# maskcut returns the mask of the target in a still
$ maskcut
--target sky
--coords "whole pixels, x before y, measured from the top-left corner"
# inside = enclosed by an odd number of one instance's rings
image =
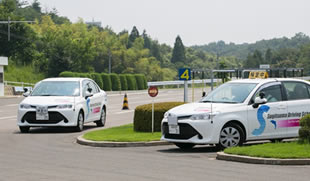
[[[108,26],[112,28],[117,33],[125,29],[130,32],[133,26],[137,27],[140,33],[145,29],[150,36],[162,43],[173,45],[176,37],[180,35],[184,45],[188,46],[197,45],[201,45],[222,40],[227,43],[232,42],[237,44],[246,43],[252,43],[264,39],[280,38],[285,36],[290,38],[300,31],[310,36],[310,0],[86,0],[39,0],[43,9],[49,9],[56,8],[61,16],[66,16],[73,22],[77,22],[80,17],[85,21],[101,21],[103,27]]]

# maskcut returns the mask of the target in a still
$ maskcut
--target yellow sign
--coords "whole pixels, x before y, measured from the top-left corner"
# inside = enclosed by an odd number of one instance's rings
[[[256,79],[254,78],[263,79],[268,78],[268,73],[264,71],[252,71],[254,72],[250,72],[249,75],[249,79]]]

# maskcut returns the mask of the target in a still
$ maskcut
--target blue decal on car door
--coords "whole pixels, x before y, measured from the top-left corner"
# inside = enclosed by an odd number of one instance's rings
[[[262,107],[261,105],[257,112],[257,118],[260,125],[260,127],[256,129],[253,130],[252,134],[256,136],[257,136],[261,135],[264,131],[266,126],[266,122],[263,116],[264,113],[269,111],[270,107],[266,105],[262,105]]]

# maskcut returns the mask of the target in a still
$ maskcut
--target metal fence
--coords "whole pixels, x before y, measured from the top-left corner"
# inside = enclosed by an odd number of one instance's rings
[[[178,80],[174,81],[163,81],[149,82],[147,83],[148,87],[153,86],[162,86],[164,87],[170,85],[177,85],[178,89],[180,85],[184,85],[184,81]],[[211,79],[204,79],[202,80],[190,80],[189,79],[188,84],[200,84],[204,83],[204,84],[208,83],[209,84],[211,83]],[[214,79],[214,82],[221,81],[221,79]]]
[[[36,84],[30,83],[20,82],[8,81],[4,81],[4,84],[5,86],[10,85],[15,86],[26,87],[32,86],[30,87],[32,87]]]

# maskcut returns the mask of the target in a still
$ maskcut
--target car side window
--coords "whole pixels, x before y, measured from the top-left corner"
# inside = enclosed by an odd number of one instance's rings
[[[306,84],[299,82],[283,82],[284,88],[285,88],[288,100],[295,100],[304,99],[308,99],[310,98],[309,93],[309,89]]]
[[[90,81],[89,80],[89,85],[92,90],[92,93],[95,94],[99,92],[98,88],[95,84],[94,82]]]
[[[276,102],[284,100],[282,99],[282,95],[281,86],[279,85],[272,85],[274,86],[270,86],[265,88],[261,90],[255,94],[255,97],[259,97],[259,95],[262,91],[263,93],[264,91],[265,97],[267,100],[267,102]]]
[[[82,83],[83,95],[84,98],[85,96],[86,91],[89,87],[89,81],[88,80],[84,80]]]

